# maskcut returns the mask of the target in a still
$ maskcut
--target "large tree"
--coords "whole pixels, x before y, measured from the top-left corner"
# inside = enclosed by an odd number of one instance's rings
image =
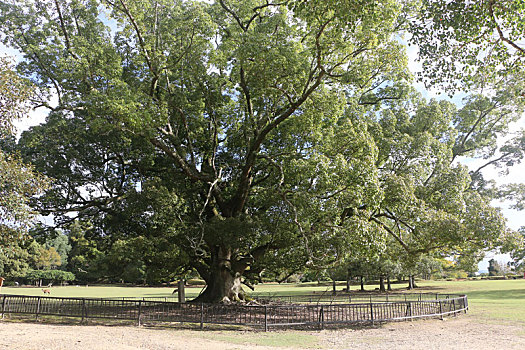
[[[43,90],[48,89],[59,97],[57,107],[41,102],[51,110],[46,123],[22,135],[21,148],[34,164],[55,179],[54,187],[36,202],[42,213],[54,213],[57,225],[91,221],[90,238],[116,263],[137,267],[141,279],[149,271],[161,271],[162,261],[182,275],[187,269],[197,270],[208,286],[198,300],[207,301],[242,298],[241,279],[258,278],[265,269],[308,267],[318,269],[332,266],[352,254],[363,258],[379,256],[391,239],[415,262],[421,254],[440,250],[443,254],[475,246],[490,245],[505,231],[501,217],[472,185],[468,172],[454,162],[458,152],[470,152],[469,142],[480,139],[474,112],[458,116],[449,104],[407,98],[405,82],[409,77],[404,49],[396,37],[405,26],[409,1],[221,1],[210,4],[198,1],[119,1],[72,0],[68,1],[0,1],[3,40],[26,54],[19,68]]]
[[[57,181],[57,186],[39,201],[43,210],[53,211],[57,216],[70,212],[81,214],[100,213],[103,219],[115,221],[111,227],[122,234],[133,231],[127,220],[137,220],[153,230],[163,230],[172,236],[169,243],[178,247],[182,262],[197,270],[208,284],[200,300],[242,299],[241,276],[258,275],[264,267],[260,262],[276,256],[299,256],[301,263],[317,267],[328,264],[350,247],[366,250],[380,242],[364,214],[341,221],[342,210],[368,203],[372,206],[380,196],[375,168],[376,149],[359,117],[366,102],[390,98],[387,89],[376,95],[382,84],[407,78],[405,51],[394,37],[402,25],[403,1],[221,1],[211,4],[195,1],[68,1],[31,1],[1,2],[3,40],[23,51],[26,59],[18,68],[58,96],[58,101],[41,133],[34,133],[28,144],[39,145],[55,142],[48,130],[63,132],[65,127],[74,126],[67,143],[54,145],[55,158],[33,156]],[[172,210],[168,213],[158,211],[155,203],[133,216],[128,209],[138,196],[153,192],[162,194]],[[104,23],[117,25],[113,32]],[[57,221],[72,220],[65,216]]]

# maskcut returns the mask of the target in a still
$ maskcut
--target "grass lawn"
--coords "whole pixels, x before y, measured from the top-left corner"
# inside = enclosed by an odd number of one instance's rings
[[[430,289],[431,291],[467,294],[469,302],[469,313],[481,319],[492,322],[506,321],[511,322],[518,322],[525,325],[525,279],[518,279],[516,280],[486,280],[464,281],[445,281],[423,282],[420,285]]]
[[[475,327],[485,328],[489,325],[511,325],[520,327],[516,336],[525,336],[525,280],[499,280],[451,281],[418,281],[419,288],[413,292],[430,292],[467,294],[470,308],[468,314],[464,318]],[[280,331],[267,333],[261,332],[246,332],[219,330],[204,332],[181,330],[176,334],[186,335],[191,338],[198,338],[215,340],[245,346],[249,344],[272,347],[315,348],[323,348],[323,336],[314,332],[307,332],[295,330]],[[58,286],[51,289],[52,296],[76,297],[160,297],[171,296],[174,287],[79,286],[58,287]],[[328,283],[320,285],[316,283],[292,284],[285,284],[269,283],[256,286],[255,293],[269,293],[294,295],[331,291],[332,286]],[[41,288],[31,287],[3,287],[2,293],[9,294],[43,295]],[[190,287],[185,290],[187,295],[196,295],[200,292],[202,287]],[[395,291],[406,292],[406,284],[393,284]],[[373,291],[378,285],[365,285],[366,290]],[[336,288],[340,290],[345,286],[341,281]],[[357,291],[360,287],[352,286],[352,291]],[[435,326],[439,328],[441,324],[436,322]]]
[[[88,298],[113,297],[170,297],[175,287],[139,287],[103,285],[97,285],[89,286],[81,285],[79,286],[55,286],[51,287],[51,296],[60,297],[84,297]],[[37,296],[43,296],[42,288],[32,287],[2,287],[2,294],[9,294],[26,295]],[[203,287],[186,288],[186,295],[198,295]]]
[[[504,321],[525,323],[525,280],[520,279],[516,280],[485,280],[463,281],[418,281],[420,287],[413,292],[430,292],[467,294],[470,308],[469,313],[487,321]],[[52,296],[65,297],[161,297],[172,296],[173,287],[137,287],[111,286],[70,286],[64,287],[56,286],[51,289]],[[287,284],[268,283],[256,286],[255,293],[270,293],[290,295],[316,293],[331,291],[331,285],[327,283],[319,285],[317,283]],[[31,287],[3,287],[2,294],[43,295],[41,288]],[[189,296],[197,296],[203,287],[188,287],[185,292]],[[394,290],[406,292],[406,284],[393,284]],[[365,285],[366,290],[373,290],[379,286],[373,285]],[[341,290],[344,283],[339,283],[336,289]],[[359,286],[352,286],[353,291],[357,290]]]

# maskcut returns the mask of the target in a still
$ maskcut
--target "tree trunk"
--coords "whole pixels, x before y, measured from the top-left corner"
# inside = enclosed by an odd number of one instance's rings
[[[413,288],[418,288],[418,287],[415,281],[415,276],[413,275],[411,276],[412,280],[412,284]]]
[[[337,291],[336,293],[336,282],[334,278],[332,281],[333,292],[332,290],[332,294],[335,295],[336,295]]]
[[[227,303],[232,302],[236,302],[246,299],[241,284],[241,278],[245,268],[241,268],[237,267],[237,271],[231,267],[231,251],[226,248],[217,248],[213,255],[209,273],[205,276],[201,275],[205,280],[207,285],[205,289],[198,297],[193,300],[195,302],[216,303],[221,302]]]
[[[241,275],[239,274],[233,275],[228,269],[223,269],[215,274],[211,274],[210,278],[208,279],[206,289],[197,298],[192,301],[197,302],[216,303],[219,302],[234,302],[244,300],[244,292],[241,286]]]
[[[364,278],[362,275],[360,278],[360,283],[361,289],[360,289],[361,291],[365,291],[364,286]]]
[[[380,289],[379,287],[380,292],[386,292],[384,280],[384,276],[380,276],[379,283],[380,281]]]
[[[387,277],[387,289],[388,291],[392,291],[392,289],[390,277]]]
[[[411,290],[418,287],[417,286],[415,283],[415,279],[414,275],[409,275],[408,279],[409,284],[408,289]]]
[[[351,279],[350,274],[351,273],[347,272],[346,281],[346,291],[349,292],[350,292],[350,285],[351,287],[350,281]]]

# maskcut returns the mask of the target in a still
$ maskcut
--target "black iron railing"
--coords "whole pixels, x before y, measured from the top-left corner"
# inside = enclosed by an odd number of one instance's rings
[[[131,320],[139,324],[151,324],[171,322],[197,324],[202,328],[205,324],[238,325],[267,330],[272,327],[315,326],[322,328],[329,325],[385,322],[430,317],[443,317],[447,315],[455,315],[468,309],[468,301],[466,295],[416,294],[402,293],[398,294],[386,294],[354,295],[349,294],[329,295],[297,295],[293,296],[259,295],[258,299],[262,305],[187,303],[141,299],[66,298],[58,297],[7,295],[0,295],[2,319],[4,315],[17,314],[33,315],[37,318],[45,315],[63,317],[76,317],[82,320],[95,319]]]

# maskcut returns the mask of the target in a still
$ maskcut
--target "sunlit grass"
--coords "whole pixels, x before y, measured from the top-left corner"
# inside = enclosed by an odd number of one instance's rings
[[[486,280],[464,281],[418,281],[419,288],[413,292],[430,292],[467,294],[470,308],[469,313],[484,320],[496,320],[525,323],[525,280],[520,279],[516,280]],[[51,296],[62,297],[171,297],[174,287],[139,287],[107,286],[83,286],[68,286],[64,287],[58,286],[51,288]],[[332,289],[331,283],[320,284],[316,283],[288,284],[269,283],[257,285],[253,293],[267,293],[285,295],[294,295],[316,293],[329,293]],[[44,295],[40,287],[2,287],[2,293],[7,294],[32,295]],[[203,287],[186,287],[186,295],[191,297],[199,294]],[[401,291],[406,292],[406,283],[393,285],[394,291]],[[366,290],[373,291],[379,286],[376,285],[365,285]],[[341,281],[336,287],[340,291],[345,285]],[[360,287],[352,285],[351,289],[356,292]]]
[[[80,285],[78,286],[54,286],[50,288],[51,296],[60,297],[108,298],[113,297],[117,298],[122,297],[168,297],[173,296],[172,293],[175,287],[131,287],[113,286],[109,285],[105,286],[94,285],[92,286]],[[2,287],[2,294],[11,294],[37,296],[44,295],[42,288],[36,287]],[[186,288],[186,295],[191,296],[197,296],[203,287]]]

